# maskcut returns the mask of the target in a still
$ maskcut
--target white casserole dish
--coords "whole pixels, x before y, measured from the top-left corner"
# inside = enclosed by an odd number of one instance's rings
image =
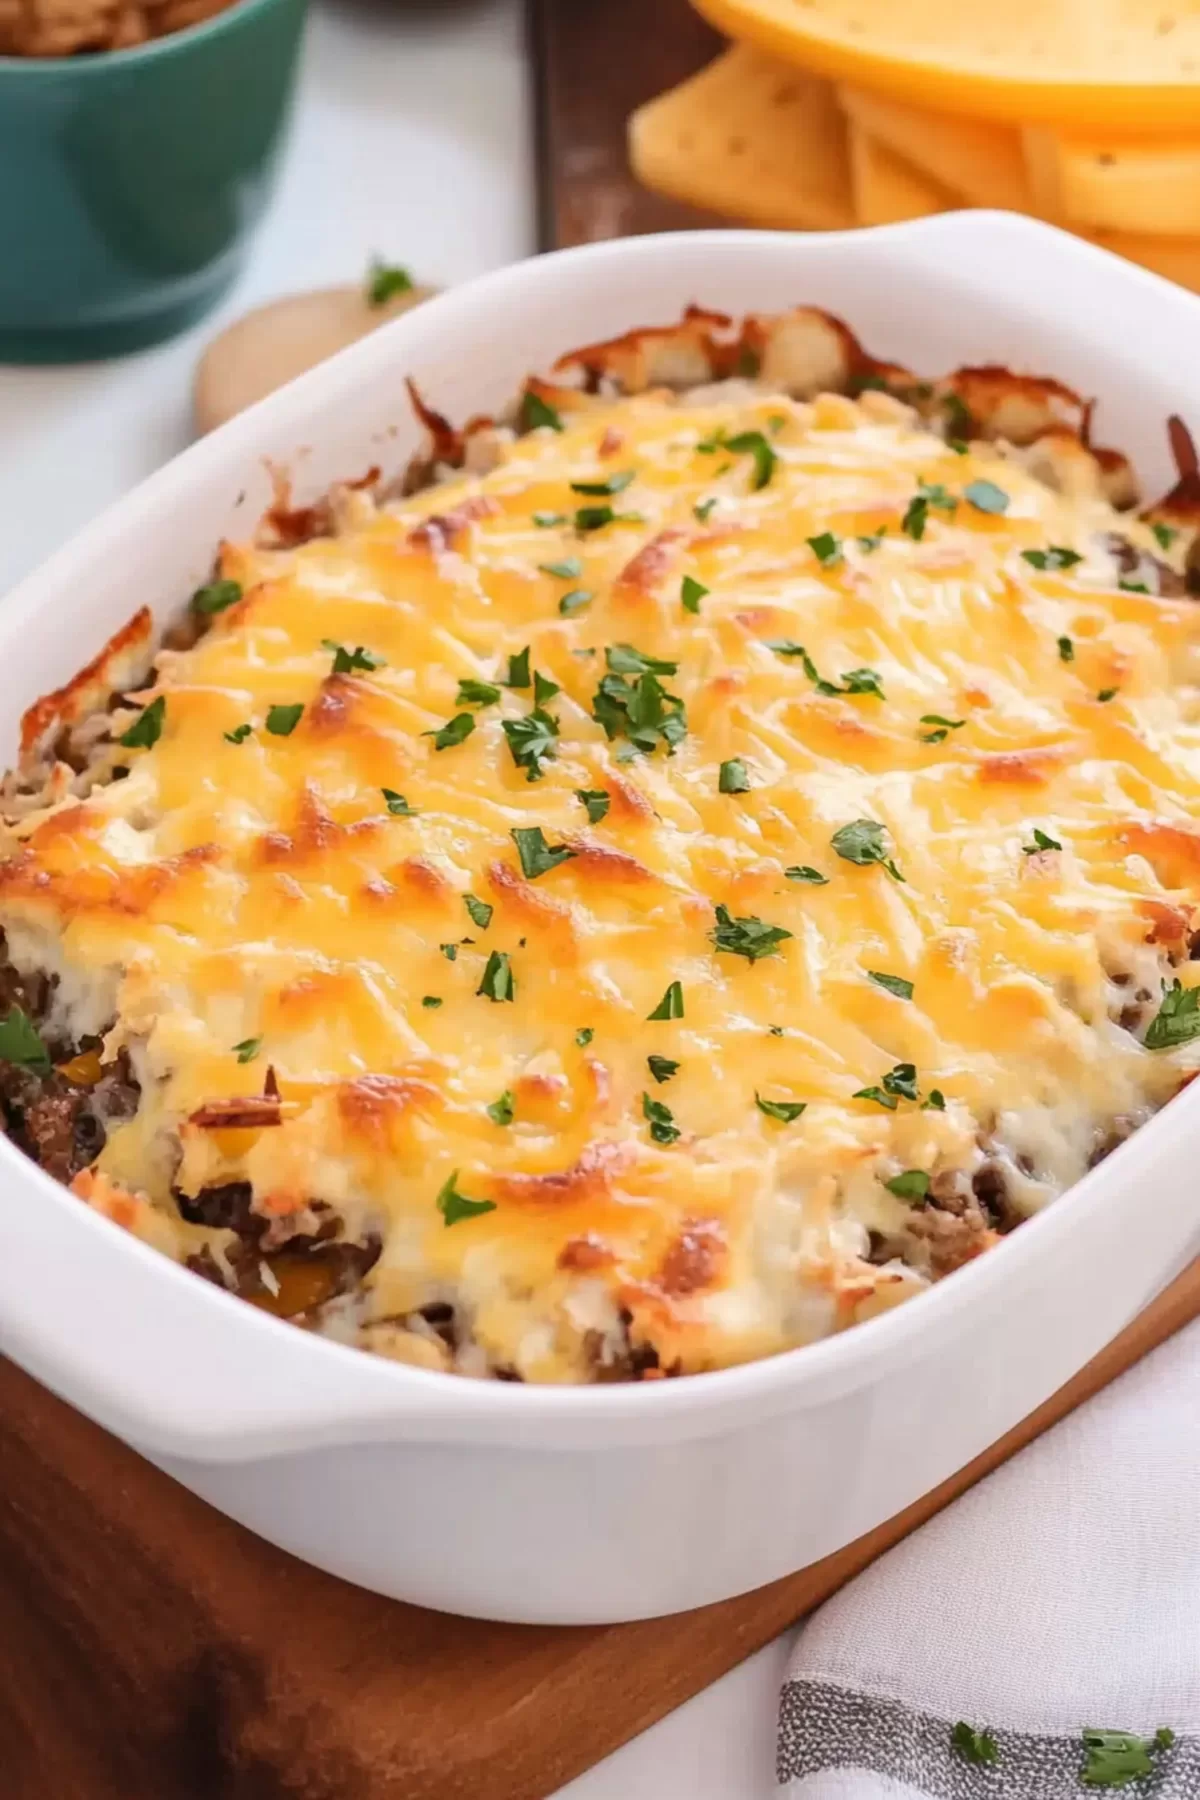
[[[911,1303],[848,1333],[767,1361],[679,1381],[563,1389],[452,1379],[363,1354],[281,1324],[194,1277],[98,1217],[0,1138],[0,1350],[228,1514],[308,1561],[388,1595],[485,1617],[551,1623],[609,1622],[682,1610],[747,1590],[823,1557],[902,1508],[990,1444],[1073,1374],[1200,1248],[1200,1209],[1191,1198],[1189,1156],[1200,1131],[1200,1091],[1185,1095],[1003,1246]],[[875,352],[928,372],[988,360],[1051,375],[1099,398],[1097,437],[1131,453],[1151,494],[1171,485],[1164,422],[1172,410],[1200,423],[1200,377],[1191,373],[1200,301],[1109,255],[1025,218],[975,212],[855,234],[702,233],[616,242],[533,261],[485,278],[404,317],[206,439],[128,497],[14,592],[0,611],[0,661],[13,673],[0,703],[3,742],[13,747],[22,709],[70,676],[143,600],[167,617],[207,574],[218,537],[247,533],[271,499],[264,457],[293,468],[301,500],[374,461],[398,468],[418,444],[402,389],[405,374],[451,419],[496,408],[563,349],[638,325],[671,321],[689,300],[737,314],[812,302],[839,314]]]

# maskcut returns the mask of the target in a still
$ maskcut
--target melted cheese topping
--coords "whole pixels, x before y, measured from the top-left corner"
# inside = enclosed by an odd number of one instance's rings
[[[1103,534],[1115,529],[1154,552],[1151,535],[1091,494],[1056,495],[992,445],[957,454],[885,396],[801,402],[731,389],[685,406],[662,392],[589,406],[504,447],[498,467],[379,510],[358,496],[340,533],[286,551],[227,546],[222,571],[246,590],[192,649],[161,653],[153,692],[166,698],[161,738],[120,755],[129,775],[27,821],[23,851],[0,871],[0,919],[19,958],[56,967],[81,1019],[117,1018],[106,1049],[130,1045],[144,1090],[137,1117],[113,1129],[95,1172],[175,1215],[171,1194],[246,1179],[279,1242],[315,1200],[337,1209],[349,1238],[379,1232],[384,1247],[348,1329],[358,1342],[410,1356],[393,1324],[428,1302],[451,1301],[481,1366],[542,1380],[587,1380],[639,1345],[684,1371],[755,1357],[821,1335],[923,1286],[975,1192],[1001,1196],[1008,1223],[1055,1195],[1178,1086],[1191,1051],[1149,1052],[1117,1018],[1145,1023],[1187,942],[1200,867],[1197,607],[1119,587]],[[674,668],[655,677],[686,709],[686,734],[643,753],[592,716],[608,650],[620,644]],[[534,781],[515,762],[503,727],[534,709],[532,688],[501,685],[526,645],[558,731]],[[194,1116],[210,1103],[261,1093],[268,1064],[279,1080],[279,1122],[214,1128]],[[714,944],[716,907],[787,933],[755,961]],[[850,823],[870,820],[893,868],[842,858],[831,840]],[[573,855],[529,880],[511,834],[532,826]],[[914,1170],[950,1201],[938,1213],[885,1183]],[[1054,544],[1081,554],[1074,567],[1038,569],[1020,555]],[[176,1224],[176,1255],[225,1236]],[[474,729],[446,749],[431,735],[465,712]],[[447,1185],[484,1209],[447,1223]],[[461,680],[499,686],[498,699],[459,703]],[[267,729],[269,708],[300,707],[290,736]],[[368,651],[349,672],[331,673],[334,645]],[[767,1115],[755,1099],[805,1105],[791,1122]],[[579,790],[608,795],[606,816],[591,823]],[[992,1242],[995,1211],[952,1263]],[[742,767],[747,790],[722,792],[721,767]],[[653,1017],[677,982],[682,1016]],[[680,600],[685,576],[704,589],[693,612]],[[634,709],[654,696],[633,668]],[[679,1065],[659,1083],[648,1058]],[[488,1113],[509,1094],[511,1124]]]

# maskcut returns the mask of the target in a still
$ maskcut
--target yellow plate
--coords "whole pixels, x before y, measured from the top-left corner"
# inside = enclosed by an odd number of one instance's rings
[[[973,117],[1148,133],[1200,132],[1200,13],[1195,0],[1003,0],[1003,5],[967,6],[960,0],[692,0],[697,9],[719,29],[823,75],[886,92],[915,104]]]

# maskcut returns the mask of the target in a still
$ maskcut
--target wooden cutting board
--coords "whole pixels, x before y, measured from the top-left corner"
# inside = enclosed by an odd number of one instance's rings
[[[540,1800],[760,1647],[970,1485],[1200,1312],[1198,1261],[1102,1355],[1006,1439],[904,1514],[824,1562],[749,1596],[682,1616],[619,1627],[552,1629],[461,1621],[387,1601],[302,1565],[225,1518],[33,1383],[11,1363],[0,1362],[0,1791],[6,1800]]]

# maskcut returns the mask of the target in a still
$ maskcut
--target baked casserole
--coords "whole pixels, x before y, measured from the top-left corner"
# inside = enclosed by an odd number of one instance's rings
[[[738,322],[706,312],[575,352],[524,391],[508,420],[454,428],[413,393],[430,445],[394,493],[374,473],[304,510],[280,500],[252,542],[222,545],[216,571],[160,647],[142,610],[71,684],[31,708],[4,795],[0,877],[0,1099],[9,1136],[85,1202],[242,1299],[324,1334],[421,1367],[545,1383],[660,1378],[767,1356],[871,1317],[973,1259],[1058,1195],[1178,1091],[1200,1059],[1200,994],[1190,958],[1200,939],[1200,615],[1188,589],[1200,486],[1186,430],[1172,422],[1179,484],[1142,512],[1129,463],[1091,444],[1090,406],[1056,381],[973,367],[932,382],[870,356],[837,319],[802,308]]]

